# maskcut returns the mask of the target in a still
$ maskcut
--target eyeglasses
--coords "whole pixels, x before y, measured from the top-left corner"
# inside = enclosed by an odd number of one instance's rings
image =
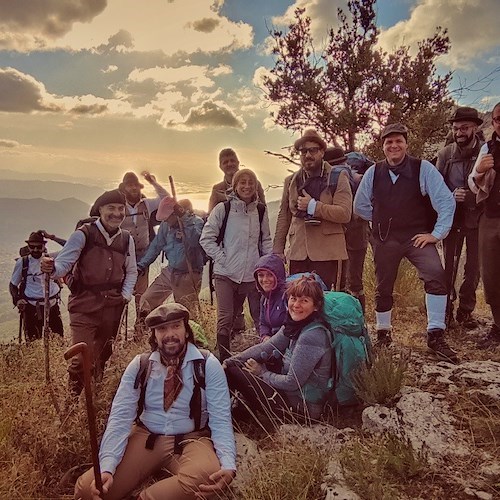
[[[29,244],[28,246],[30,250],[41,250],[43,249],[43,245],[33,245]]]
[[[318,147],[311,147],[307,148],[303,148],[299,149],[299,152],[301,156],[304,156],[308,154],[306,153],[310,153],[313,155],[317,154],[320,150],[322,148]]]
[[[497,117],[493,117],[492,120],[494,122],[497,124],[500,124],[500,116],[495,116]]]
[[[467,133],[469,129],[473,128],[475,126],[473,125],[463,125],[459,127],[454,126],[452,127],[452,131],[455,133],[460,131],[462,133]]]

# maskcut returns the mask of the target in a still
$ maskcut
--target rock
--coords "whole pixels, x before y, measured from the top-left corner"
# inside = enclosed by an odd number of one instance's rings
[[[363,429],[373,433],[379,433],[388,431],[410,441],[415,450],[427,450],[430,463],[439,461],[446,456],[464,457],[471,454],[465,440],[453,426],[454,418],[449,414],[447,401],[442,400],[427,392],[420,391],[404,393],[394,408],[377,405],[364,409],[362,416]]]
[[[496,462],[492,462],[494,463],[489,463],[483,464],[481,465],[479,470],[480,474],[490,480],[494,481],[498,481],[500,478],[500,464]]]
[[[236,461],[237,465],[237,474],[232,484],[232,488],[238,490],[239,485],[246,480],[253,461],[260,455],[256,443],[244,435],[240,433],[235,432],[236,449],[237,453]]]
[[[483,500],[492,500],[493,496],[489,493],[482,491],[475,490],[469,487],[468,487],[464,489],[464,493],[469,496]]]
[[[340,485],[337,485],[326,488],[326,493],[325,500],[358,500],[361,498],[357,494],[346,488]]]

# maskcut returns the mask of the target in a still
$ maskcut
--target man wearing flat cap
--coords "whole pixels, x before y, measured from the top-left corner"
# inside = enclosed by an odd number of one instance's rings
[[[459,289],[456,317],[457,323],[467,329],[472,329],[478,326],[477,320],[472,316],[476,303],[476,290],[480,279],[479,266],[478,227],[479,220],[482,210],[482,205],[477,205],[475,195],[468,187],[467,180],[473,168],[483,142],[477,137],[478,126],[483,123],[476,109],[469,107],[458,107],[449,121],[454,142],[439,150],[436,166],[443,176],[447,186],[453,194],[456,202],[456,208],[451,231],[443,241],[445,269],[448,288],[450,296],[448,318],[453,318],[453,302],[456,297],[455,287],[456,271],[464,242],[466,246],[466,259],[462,284]]]
[[[236,471],[236,450],[231,418],[230,397],[225,374],[218,360],[209,351],[200,351],[195,345],[192,331],[189,325],[189,311],[178,303],[170,303],[158,307],[147,316],[146,323],[152,330],[150,338],[151,352],[136,356],[125,370],[113,402],[99,454],[104,495],[105,500],[116,500],[128,497],[135,489],[143,487],[138,500],[218,498],[233,479]],[[92,500],[98,495],[91,468],[76,481],[74,499]],[[148,480],[162,469],[171,473],[167,478],[152,482]]]
[[[327,144],[314,129],[309,129],[304,132],[303,136],[295,141],[294,146],[300,155],[301,169],[286,178],[279,212],[274,240],[273,252],[284,256],[287,237],[289,241],[287,256],[290,264],[290,274],[315,271],[330,289],[336,282],[338,265],[336,261],[347,259],[347,255],[343,224],[350,222],[352,210],[352,194],[347,173],[342,171],[339,175],[336,190],[332,191],[330,184],[331,165],[323,159]]]
[[[26,241],[29,253],[16,260],[9,287],[14,306],[18,308],[20,315],[21,328],[24,324],[25,337],[27,342],[42,338],[44,317],[45,279],[45,275],[40,269],[40,260],[46,249],[46,241],[44,237],[44,231],[32,232]],[[49,302],[50,306],[49,321],[49,326],[52,332],[63,336],[63,326],[59,309],[60,293],[60,285],[55,279],[50,279],[49,290]]]
[[[84,224],[71,235],[66,244],[56,258],[42,257],[41,270],[52,274],[52,278],[61,278],[70,275],[72,279],[67,281],[71,292],[69,297],[68,306],[73,344],[85,341],[89,347],[93,360],[94,376],[99,379],[112,352],[112,342],[117,333],[125,304],[132,299],[132,293],[137,277],[134,241],[128,232],[119,228],[125,216],[125,196],[118,190],[104,192],[96,201],[91,209],[91,215],[99,215],[96,221]],[[74,357],[68,369],[70,389],[78,395],[83,387],[83,369],[81,356]]]
[[[427,323],[427,345],[437,356],[450,362],[458,362],[457,354],[449,347],[444,338],[447,289],[445,274],[435,244],[446,237],[451,227],[455,208],[455,200],[438,171],[431,163],[408,155],[408,130],[403,124],[397,123],[385,126],[381,135],[385,160],[378,163],[368,169],[362,179],[354,199],[354,210],[357,215],[372,222],[372,244],[377,284],[376,295],[376,314],[377,344],[384,346],[391,344],[391,316],[393,304],[393,290],[400,262],[405,257],[416,267],[426,292]]]
[[[140,303],[140,315],[144,316],[163,303],[172,293],[175,301],[183,304],[191,311],[191,317],[195,316],[196,306],[201,286],[202,273],[205,262],[204,252],[200,246],[199,242],[204,223],[203,219],[193,213],[192,205],[189,200],[180,200],[178,204],[172,197],[165,197],[160,203],[156,216],[161,223],[157,234],[151,243],[142,259],[138,263],[138,270],[140,274],[163,252],[169,264],[161,269],[160,273],[142,295]]]
[[[145,187],[139,180],[138,176],[133,172],[127,172],[119,186],[119,190],[125,195],[126,202],[125,207],[125,217],[122,223],[121,228],[130,232],[135,244],[136,260],[138,263],[145,254],[148,247],[155,235],[153,226],[158,224],[155,214],[158,209],[160,201],[165,197],[168,196],[168,192],[158,183],[154,175],[145,170],[141,174],[148,183],[155,189],[157,196],[154,198],[147,198],[141,191]],[[149,278],[149,267],[146,267],[138,277],[134,290],[136,313],[138,313],[141,296],[145,291],[148,286]],[[140,329],[139,318],[139,314],[136,314],[136,321],[135,325],[136,333]]]

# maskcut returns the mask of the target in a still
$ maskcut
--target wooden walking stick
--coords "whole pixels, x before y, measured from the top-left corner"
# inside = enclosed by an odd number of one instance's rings
[[[24,311],[19,310],[19,324],[18,339],[18,343],[21,344],[22,342],[22,336],[24,325]]]
[[[45,371],[46,383],[50,384],[51,379],[50,374],[50,362],[49,339],[51,331],[49,323],[50,319],[50,274],[46,272],[45,276],[44,297],[44,311],[43,334],[44,347],[45,359]]]
[[[196,282],[191,262],[189,258],[188,245],[187,246],[186,236],[182,220],[178,215],[177,218],[184,248],[185,254],[186,263],[189,275],[191,279],[193,287],[193,293],[195,297],[195,301],[197,312],[201,314],[201,306],[196,288]],[[174,181],[172,176],[169,176],[169,180],[173,198],[176,202],[176,194]]]
[[[92,397],[91,379],[92,375],[92,364],[89,349],[85,342],[81,342],[70,347],[64,354],[64,358],[67,360],[81,353],[83,360],[83,365],[84,387],[86,402],[89,433],[92,456],[92,460],[96,487],[102,496],[103,489],[98,450],[96,426],[96,421]]]

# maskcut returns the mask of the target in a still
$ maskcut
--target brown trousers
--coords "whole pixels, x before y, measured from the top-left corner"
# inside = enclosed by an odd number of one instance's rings
[[[183,449],[181,455],[174,455],[174,436],[161,436],[157,438],[153,450],[148,450],[145,446],[149,433],[146,429],[134,425],[123,457],[114,475],[112,487],[105,496],[105,500],[118,500],[124,498],[143,483],[152,475],[166,468],[172,475],[153,484],[143,489],[139,497],[140,500],[182,500],[195,499],[200,484],[208,484],[208,477],[220,469],[220,464],[215,452],[211,441],[206,435],[206,431],[193,432],[185,435],[185,440],[181,442]],[[89,469],[76,481],[74,499],[91,500],[90,487],[94,478],[93,469]]]

